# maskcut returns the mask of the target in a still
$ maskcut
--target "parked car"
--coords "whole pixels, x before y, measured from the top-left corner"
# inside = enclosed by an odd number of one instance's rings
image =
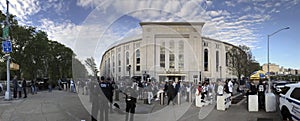
[[[300,120],[300,83],[296,83],[294,84],[288,84],[283,87],[281,92],[279,96],[279,106],[283,120]]]
[[[273,88],[278,95],[282,90],[282,89],[285,85],[291,83],[287,81],[276,81],[274,82],[273,83]]]

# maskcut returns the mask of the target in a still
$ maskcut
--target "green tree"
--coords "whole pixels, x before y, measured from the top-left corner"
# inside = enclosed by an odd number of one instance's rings
[[[85,61],[86,66],[91,70],[93,75],[96,76],[97,76],[98,71],[99,72],[96,65],[95,61],[93,57],[89,57],[91,58],[87,58]]]
[[[249,77],[255,71],[259,70],[260,68],[259,63],[256,62],[252,55],[250,48],[244,45],[237,47],[235,47],[231,48],[228,52],[229,60],[229,64],[228,66],[230,71],[231,69],[232,74],[237,76],[238,78],[238,82],[240,82],[242,76]]]
[[[20,65],[20,70],[15,73],[20,74],[27,79],[33,79],[39,77],[48,77],[51,79],[55,80],[63,77],[72,78],[72,58],[74,55],[73,51],[69,48],[57,42],[49,40],[46,32],[38,30],[34,27],[28,26],[22,26],[18,24],[18,22],[12,14],[9,18],[10,26],[10,30],[9,35],[13,45],[11,56],[11,61]],[[2,28],[4,27],[4,23],[6,16],[0,10],[0,34],[2,37]],[[3,57],[4,53],[0,52],[1,57]],[[5,67],[1,65],[0,70],[1,73],[1,67]],[[0,63],[3,64],[5,63]]]
[[[74,57],[73,58],[73,72],[74,78],[78,79],[82,78],[86,78],[88,76],[88,72],[84,65],[84,64],[81,63],[81,61]]]

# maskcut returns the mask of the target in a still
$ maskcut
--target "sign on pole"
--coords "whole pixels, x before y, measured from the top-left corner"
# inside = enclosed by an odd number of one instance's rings
[[[3,34],[2,34],[4,39],[7,39],[9,35],[9,26],[5,26],[3,29]]]
[[[4,53],[8,53],[12,52],[12,46],[11,41],[2,41],[2,48]]]

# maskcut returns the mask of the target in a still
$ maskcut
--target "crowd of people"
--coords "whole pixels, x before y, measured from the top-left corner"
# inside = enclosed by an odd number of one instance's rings
[[[27,93],[30,93],[28,92],[27,92],[29,87],[30,87],[31,92],[32,96],[33,94],[37,94],[37,82],[34,80],[33,79],[29,85],[28,85],[26,80],[23,78],[20,80],[18,80],[17,76],[14,76],[13,81],[12,79],[13,89],[13,98],[22,98],[22,94],[24,95],[23,98],[27,98]]]
[[[180,104],[179,100],[194,101],[195,98],[190,98],[195,94],[200,97],[201,103],[212,103],[216,101],[216,96],[221,96],[226,93],[232,96],[239,92],[241,93],[245,89],[241,89],[236,81],[228,79],[224,81],[218,80],[212,82],[208,81],[204,81],[200,83],[196,84],[192,82],[168,80],[160,82],[148,80],[146,81],[132,79],[125,81],[119,81],[115,82],[114,79],[107,77],[102,77],[96,80],[99,81],[94,81],[90,80],[78,82],[77,80],[77,85],[82,88],[82,94],[86,95],[90,93],[90,100],[92,103],[92,121],[96,121],[99,111],[100,113],[100,121],[108,121],[109,114],[114,112],[116,108],[121,111],[120,107],[118,103],[122,102],[126,103],[124,111],[126,114],[125,121],[134,121],[134,116],[135,110],[138,102],[145,104],[152,105],[153,101],[157,101],[164,100],[167,105],[172,104]],[[257,85],[253,86],[251,82],[247,94],[258,94],[261,101],[260,106],[263,106],[263,99],[264,94],[265,86],[260,86],[262,82]]]

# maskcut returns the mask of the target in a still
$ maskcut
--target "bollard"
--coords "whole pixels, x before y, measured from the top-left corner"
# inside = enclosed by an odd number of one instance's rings
[[[143,91],[143,96],[144,104],[148,104],[148,95],[146,91],[144,93]]]
[[[160,105],[164,105],[164,92],[163,92],[159,94],[160,98],[159,96],[160,100]]]
[[[63,87],[65,91],[67,91],[66,84],[63,84]]]
[[[180,105],[181,103],[181,96],[179,91],[177,94],[177,104]]]
[[[189,95],[189,102],[192,103],[193,102],[192,99],[192,92],[190,90]]]
[[[190,97],[189,93],[190,92],[186,93],[186,102],[189,102],[189,95]]]

